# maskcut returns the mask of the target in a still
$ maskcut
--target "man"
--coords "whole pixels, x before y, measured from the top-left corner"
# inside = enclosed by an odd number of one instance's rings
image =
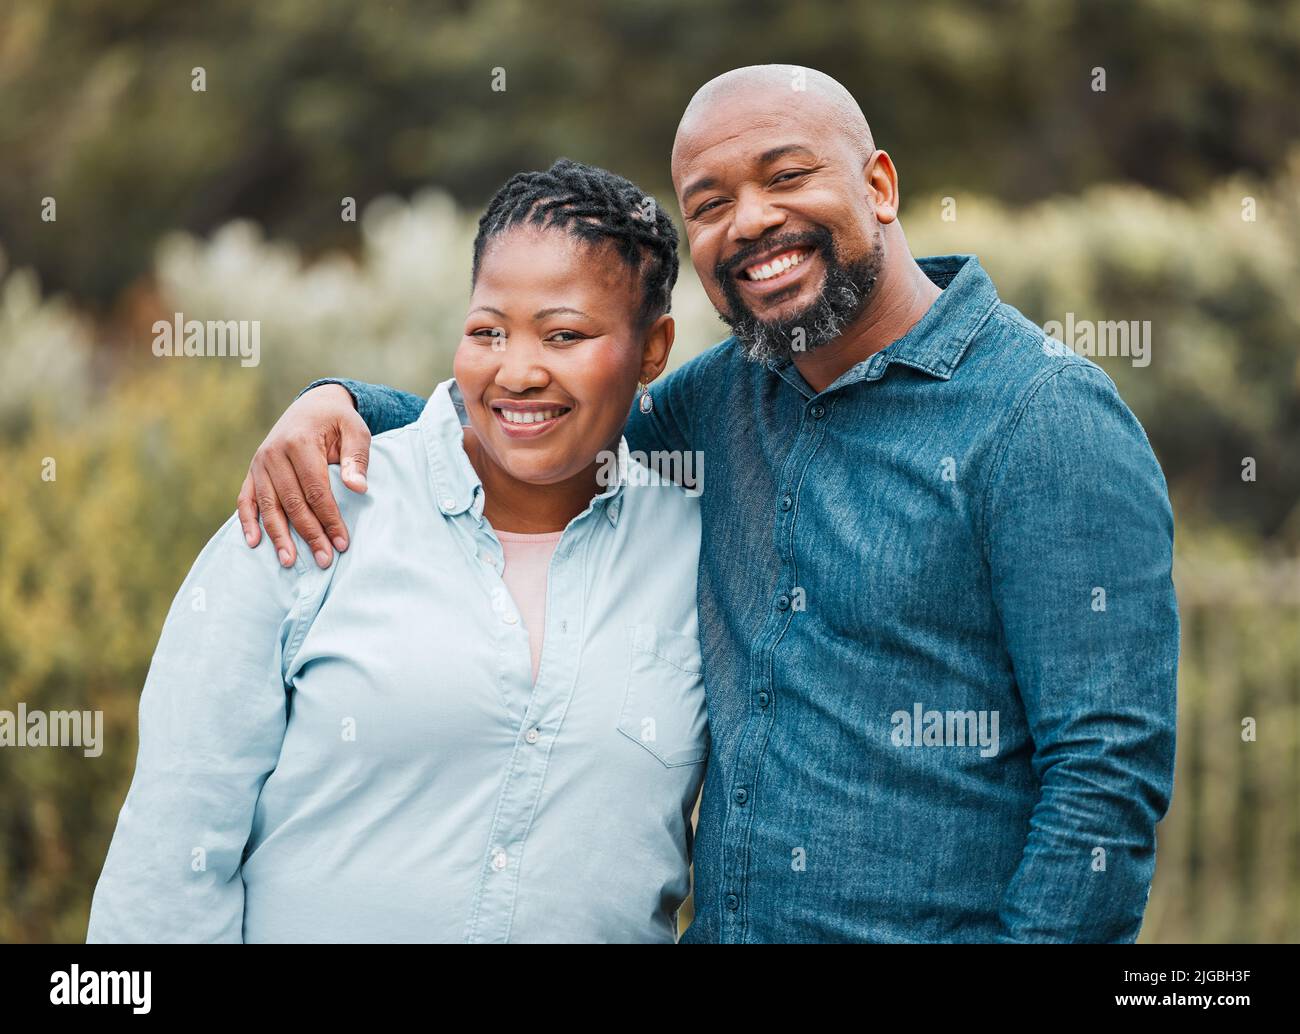
[[[1154,828],[1170,804],[1179,626],[1171,580],[1172,518],[1164,479],[1141,428],[1100,368],[1058,346],[999,297],[973,255],[914,260],[898,220],[899,178],[852,97],[838,83],[810,69],[760,65],[732,71],[704,85],[686,108],[672,151],[672,174],[696,271],[734,335],[655,386],[650,412],[633,411],[626,434],[634,451],[700,451],[708,458],[698,598],[712,749],[703,793],[695,853],[695,919],[685,941],[1134,941],[1154,870]],[[258,541],[257,510],[286,561],[293,559],[285,513],[324,564],[348,543],[327,485],[326,459],[341,460],[348,487],[363,492],[368,434],[414,420],[424,401],[392,390],[341,381],[304,394],[255,456],[239,502],[249,542]]]

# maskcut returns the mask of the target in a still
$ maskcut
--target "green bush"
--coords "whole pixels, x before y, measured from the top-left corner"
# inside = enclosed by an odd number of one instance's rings
[[[0,459],[10,476],[0,504],[0,700],[6,709],[103,709],[105,749],[100,757],[87,758],[77,749],[5,748],[0,774],[0,940],[83,940],[89,899],[133,767],[137,700],[167,607],[199,549],[232,510],[242,468],[259,437],[249,392],[234,378],[207,371],[179,375],[161,369],[116,384],[77,425],[38,412],[24,437],[0,445]]]

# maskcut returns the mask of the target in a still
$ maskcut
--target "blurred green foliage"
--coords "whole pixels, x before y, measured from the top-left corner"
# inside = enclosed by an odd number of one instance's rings
[[[20,701],[33,710],[96,709],[104,711],[104,753],[91,759],[74,749],[4,748],[0,766],[0,941],[84,940],[89,900],[133,766],[138,697],[167,607],[197,551],[216,528],[215,516],[232,511],[232,474],[261,437],[247,382],[212,372],[156,370],[117,382],[82,419],[71,423],[38,410],[26,434],[0,445],[1,461],[20,474],[0,498],[0,706],[13,711]],[[43,480],[47,458],[54,460],[53,480]]]
[[[1005,298],[1035,320],[1151,320],[1151,365],[1099,358],[1145,426],[1172,487],[1184,638],[1177,779],[1143,937],[1149,940],[1300,940],[1300,459],[1300,291],[1299,20],[1295,3],[907,2],[789,4],[644,0],[593,14],[575,0],[459,3],[226,2],[191,9],[154,0],[14,0],[0,11],[0,463],[0,708],[102,708],[107,746],[98,759],[70,750],[6,750],[0,757],[0,941],[82,940],[89,902],[133,767],[137,699],[166,609],[201,545],[229,514],[251,452],[299,386],[320,375],[347,374],[424,392],[449,372],[468,289],[469,247],[479,203],[510,173],[566,155],[611,166],[668,198],[667,157],[675,123],[689,94],[708,77],[740,63],[792,59],[824,68],[853,90],[901,170],[904,226],[915,253],[977,252]],[[153,358],[150,325],[177,312],[196,319],[260,319],[262,364]],[[725,335],[687,264],[675,298],[679,362]],[[356,225],[339,220],[340,198],[355,197],[364,214]],[[1108,69],[1107,93],[1088,89],[1092,67]],[[208,92],[190,91],[190,69],[207,68]],[[58,198],[58,222],[40,221],[44,196]],[[494,67],[508,70],[505,94],[489,90]],[[1241,739],[1242,716],[1258,720],[1257,741]],[[1258,480],[1242,481],[1241,461],[1256,458]]]
[[[510,174],[566,155],[615,169],[669,197],[667,158],[679,114],[696,87],[727,68],[772,60],[815,66],[842,81],[862,103],[878,141],[904,169],[912,192],[976,192],[1014,203],[1123,179],[1189,198],[1230,169],[1272,173],[1300,132],[1300,8],[1294,0],[1051,0],[828,0],[794,4],[772,0],[640,0],[602,5],[584,0],[387,0],[214,0],[199,5],[157,0],[11,0],[0,9],[0,232],[17,264],[37,268],[46,283],[104,304],[148,267],[155,240],[173,228],[205,233],[240,215],[311,249],[351,243],[338,214],[340,201],[437,182],[475,208]],[[56,197],[64,215],[55,227],[40,222],[40,198]],[[206,69],[206,93],[190,90],[194,67]],[[1092,90],[1093,68],[1106,70],[1106,92]],[[497,68],[506,72],[505,92],[491,89]]]

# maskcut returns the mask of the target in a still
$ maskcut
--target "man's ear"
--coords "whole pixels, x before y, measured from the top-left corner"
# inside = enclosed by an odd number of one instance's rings
[[[863,169],[864,184],[878,221],[887,224],[897,219],[900,203],[897,172],[888,154],[882,150],[875,150]]]
[[[668,360],[675,337],[675,321],[671,315],[664,314],[652,322],[643,333],[642,356],[640,380],[647,384],[656,379],[662,372]]]

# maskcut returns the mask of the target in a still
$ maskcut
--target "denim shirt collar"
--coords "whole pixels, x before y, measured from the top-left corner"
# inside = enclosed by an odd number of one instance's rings
[[[944,290],[924,315],[903,337],[848,370],[824,391],[829,392],[863,380],[878,380],[892,364],[901,364],[941,380],[950,379],[977,332],[999,301],[995,288],[975,254],[921,257],[916,261],[930,280]],[[773,371],[810,398],[815,394],[789,358],[773,366]]]
[[[462,393],[453,377],[439,384],[431,395],[418,420],[427,448],[431,484],[438,507],[443,514],[450,516],[468,512],[478,521],[483,521],[484,489],[480,479],[464,450],[463,427],[469,422]],[[616,526],[621,505],[620,497],[628,481],[629,447],[621,436],[617,455],[617,479],[592,499],[591,504],[575,521],[598,508],[603,510],[611,525]]]

